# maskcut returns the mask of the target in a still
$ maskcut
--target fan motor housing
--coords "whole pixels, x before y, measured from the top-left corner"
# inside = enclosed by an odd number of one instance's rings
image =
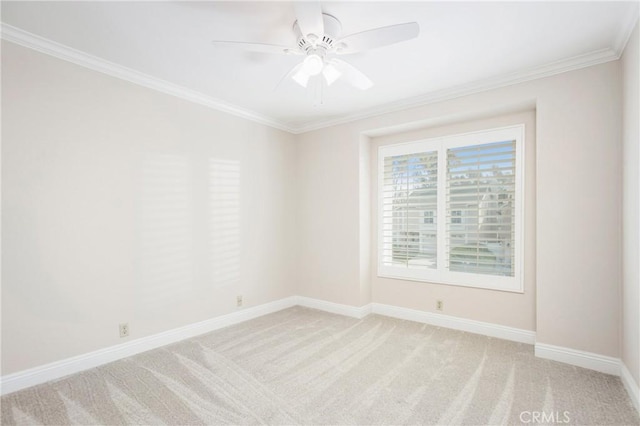
[[[335,48],[337,43],[337,39],[341,31],[341,25],[338,19],[330,15],[323,13],[324,34],[320,35],[311,35],[317,37],[311,37],[302,34],[297,21],[294,22],[293,29],[297,36],[297,45],[300,50],[308,54],[312,52],[323,54]]]

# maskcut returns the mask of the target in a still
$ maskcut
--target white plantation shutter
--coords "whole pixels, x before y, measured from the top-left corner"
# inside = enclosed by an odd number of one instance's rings
[[[402,144],[381,146],[378,153],[379,198],[378,241],[378,274],[382,276],[520,292],[523,288],[522,274],[523,220],[523,155],[524,125]]]
[[[450,271],[456,271],[491,275],[514,276],[515,238],[515,182],[516,140],[485,144],[447,149],[447,168],[446,239],[448,267]]]
[[[384,157],[382,200],[382,260],[385,265],[394,265],[422,269],[435,269],[437,265],[437,242],[436,237],[437,215],[437,151],[426,152]]]

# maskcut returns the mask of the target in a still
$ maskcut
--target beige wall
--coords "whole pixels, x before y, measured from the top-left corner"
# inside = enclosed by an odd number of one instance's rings
[[[360,156],[358,131],[346,133],[342,127],[333,127],[322,131],[299,135],[297,147],[297,189],[298,237],[297,280],[299,295],[326,300],[337,303],[359,306],[369,302],[369,295],[365,294],[366,300],[361,300],[360,263],[356,260],[360,259],[360,211],[359,192],[360,172],[358,166]]]
[[[294,249],[294,138],[290,134],[215,111],[114,78],[3,41],[2,48],[2,230],[2,375],[124,342],[118,335],[118,323],[129,322],[132,340],[235,311],[236,295],[243,294],[245,306],[258,305],[295,294],[290,264]],[[219,194],[234,193],[240,197],[240,209],[220,210]],[[227,267],[216,250],[226,252],[230,263]]]
[[[640,211],[639,207],[640,187],[640,127],[639,122],[640,112],[639,108],[640,50],[639,30],[637,25],[627,45],[622,60],[623,82],[623,257],[622,320],[622,344],[621,357],[636,382],[640,386],[640,250],[639,246],[640,236]]]
[[[378,135],[462,122],[534,104],[536,111],[536,311],[535,326],[538,342],[619,357],[619,322],[621,235],[619,222],[621,199],[621,131],[621,91],[619,62],[611,62],[554,76],[306,133],[298,137],[298,202],[300,239],[305,245],[298,253],[300,294],[352,305],[361,305],[372,300],[432,311],[434,294],[426,286],[417,290],[419,284],[398,281],[396,286],[376,286],[368,299],[360,290],[364,286],[359,278],[361,263],[352,262],[364,248],[359,219],[364,213],[358,204],[365,186],[353,179],[368,179],[359,169],[370,167],[362,155],[362,135]],[[481,320],[492,319],[504,325],[531,329],[531,312],[511,316],[507,307],[499,314],[492,313],[508,302],[509,296],[494,291],[446,287],[447,306],[458,307],[454,312],[461,313],[468,307],[474,311],[465,317]],[[483,293],[481,306],[473,306],[479,293]]]
[[[620,144],[621,111],[619,62],[613,62],[548,79],[558,85],[549,85],[538,99],[537,208],[537,341],[615,357],[619,357],[619,318],[621,235],[619,220],[621,203]]]
[[[535,330],[535,159],[535,111],[505,114],[490,118],[468,120],[455,124],[443,125],[378,137],[371,140],[371,177],[370,182],[373,217],[378,218],[377,205],[377,154],[379,146],[456,134],[525,123],[525,225],[524,270],[525,274],[524,293],[517,293],[429,283],[378,277],[376,273],[377,247],[377,225],[374,220],[371,229],[372,241],[370,257],[373,269],[372,275],[372,302],[387,304],[434,312],[437,300],[442,300],[444,305],[442,313],[453,316],[506,325],[527,330]]]
[[[622,235],[618,218],[622,216],[621,136],[622,94],[620,63],[613,62],[551,77],[375,117],[295,136],[176,99],[3,41],[2,69],[3,139],[2,171],[3,234],[2,267],[2,375],[124,342],[118,336],[118,322],[130,323],[131,340],[234,311],[236,294],[243,294],[248,307],[295,294],[356,306],[377,302],[431,311],[436,298],[445,300],[445,313],[535,331],[539,342],[621,357],[638,378],[637,341],[632,336],[638,313],[629,294],[638,294],[637,280],[626,280],[624,295],[620,292]],[[527,214],[528,245],[535,245],[535,252],[529,251],[525,294],[428,284],[378,278],[372,249],[375,239],[373,144],[406,132],[429,133],[471,126],[535,108],[535,155],[528,155],[528,179],[535,177],[534,214]],[[637,97],[625,95],[625,149],[637,149]],[[240,212],[218,211],[213,201],[219,192],[239,192]],[[240,246],[240,254],[230,259],[240,272],[227,283],[224,264],[214,250]],[[239,188],[215,176],[228,168],[239,170]],[[637,61],[627,50],[624,75],[637,75]],[[621,296],[625,302],[623,339],[619,339]],[[634,202],[625,208],[625,218],[634,218]],[[221,231],[228,231],[229,240],[219,239]],[[637,275],[637,267],[624,272]]]

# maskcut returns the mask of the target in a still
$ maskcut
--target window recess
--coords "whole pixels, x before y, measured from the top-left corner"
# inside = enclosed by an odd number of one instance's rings
[[[379,147],[378,159],[378,276],[520,292],[523,288],[523,166],[524,124],[510,127]]]

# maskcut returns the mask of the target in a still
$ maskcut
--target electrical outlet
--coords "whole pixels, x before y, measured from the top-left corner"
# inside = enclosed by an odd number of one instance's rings
[[[437,300],[436,303],[436,309],[440,311],[444,310],[443,309],[443,301],[441,300]]]
[[[241,307],[243,304],[243,297],[242,295],[238,295],[237,298],[237,307]]]
[[[120,336],[121,338],[126,337],[128,337],[130,331],[128,323],[122,323],[120,324],[119,325],[119,330]]]

